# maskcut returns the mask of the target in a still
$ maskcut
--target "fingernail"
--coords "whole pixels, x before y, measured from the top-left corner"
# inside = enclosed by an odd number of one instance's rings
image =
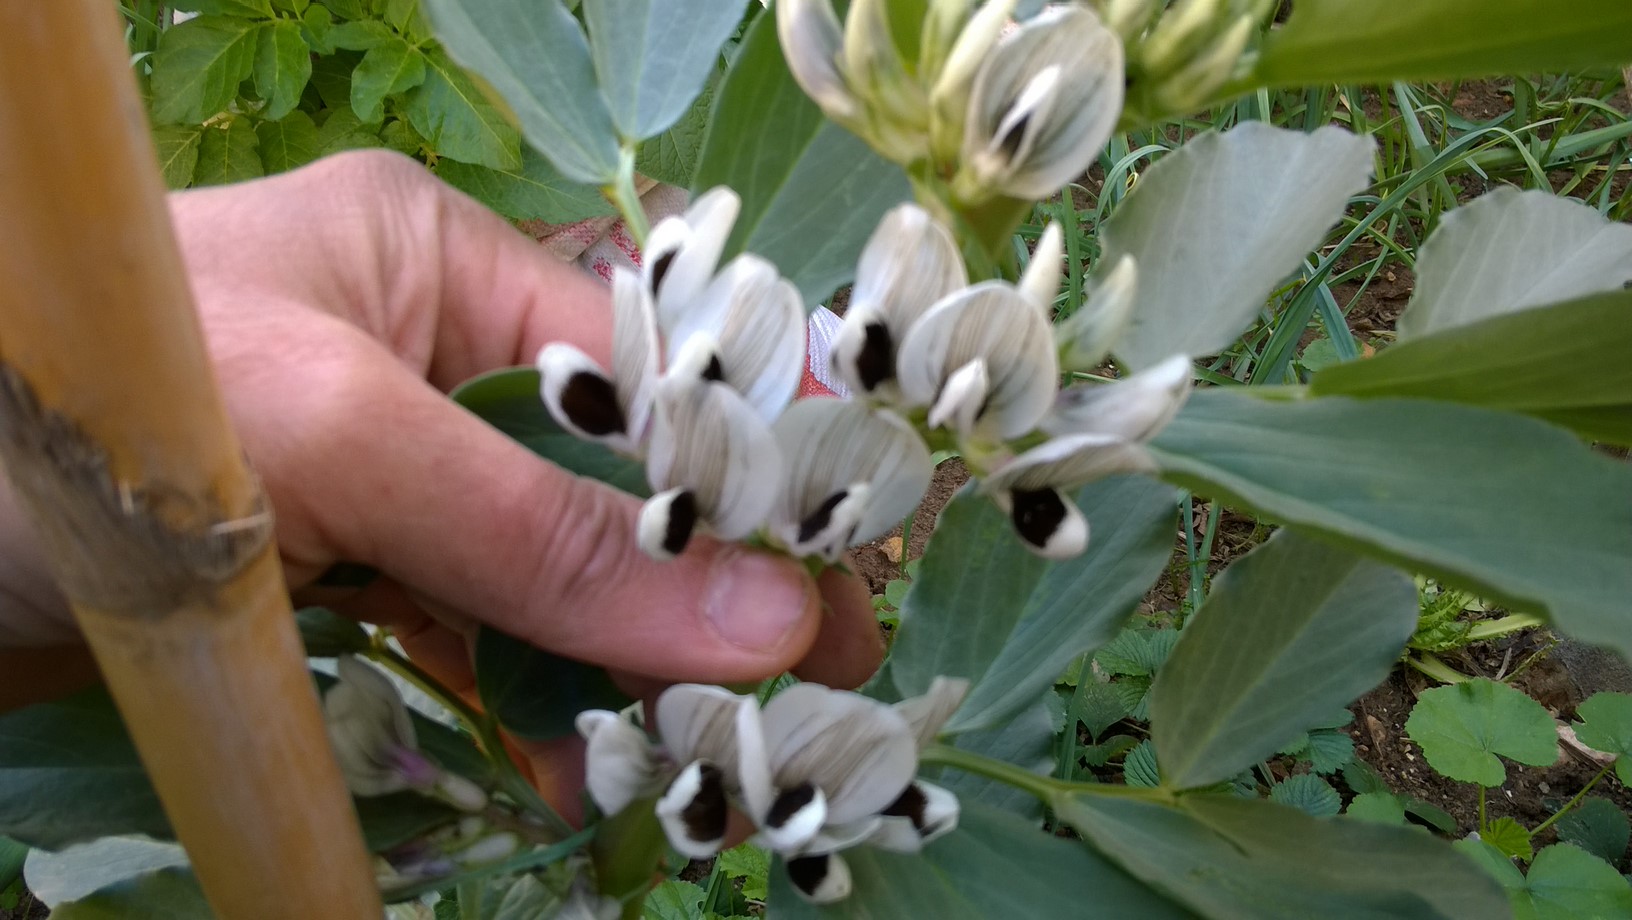
[[[714,562],[704,600],[704,612],[716,633],[731,644],[753,652],[776,649],[803,618],[811,584],[786,560],[768,554],[732,548],[722,551]]]

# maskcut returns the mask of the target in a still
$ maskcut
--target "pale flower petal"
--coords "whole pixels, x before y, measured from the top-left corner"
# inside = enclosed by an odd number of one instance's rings
[[[1132,255],[1126,254],[1087,292],[1083,305],[1055,327],[1056,341],[1060,350],[1062,369],[1088,371],[1094,369],[1111,353],[1116,342],[1121,339],[1131,323],[1137,288],[1137,263]]]
[[[1065,249],[1063,232],[1058,223],[1049,223],[1041,236],[1018,285],[1019,289],[1046,315],[1050,315],[1054,301],[1059,292],[1064,265]]]
[[[777,499],[780,487],[782,460],[770,428],[736,392],[723,384],[688,378],[666,378],[658,388],[657,409],[647,457],[648,482],[656,493],[685,488],[695,497],[698,516],[722,540],[739,540],[761,527]]]
[[[680,764],[703,758],[720,766],[734,785],[738,753],[739,718],[746,708],[757,717],[758,709],[753,697],[736,694],[716,686],[696,684],[678,684],[667,689],[657,698],[655,718],[658,734],[673,760]]]
[[[712,279],[740,209],[740,198],[728,187],[720,186],[710,190],[695,200],[682,216],[667,218],[657,224],[648,236],[642,267],[642,276],[653,296],[658,325],[666,333],[673,328],[687,307],[699,298]]]
[[[780,791],[773,800],[770,808],[759,822],[760,836],[768,848],[779,853],[800,853],[817,835],[827,821],[828,814],[826,796],[822,789],[808,781],[792,788]]]
[[[669,340],[669,361],[679,363],[680,351],[701,335],[717,344],[717,374],[713,375],[738,391],[767,422],[774,420],[792,398],[804,369],[806,322],[803,301],[797,289],[782,277],[772,263],[753,255],[741,255],[731,261],[692,304],[688,306],[671,329]]]
[[[541,396],[548,411],[558,424],[579,438],[625,448],[632,444],[628,420],[620,401],[617,384],[592,358],[574,346],[559,341],[545,346],[539,354],[536,365],[540,373]]]
[[[912,779],[917,767],[917,752],[910,727],[898,713],[858,694],[834,691],[816,684],[805,683],[792,686],[773,697],[762,712],[767,759],[771,767],[774,788],[787,791],[808,782],[825,793],[828,823],[843,824],[874,815],[893,802]],[[752,815],[762,826],[767,810]]]
[[[859,115],[859,107],[839,71],[837,62],[843,40],[841,27],[830,0],[780,0],[773,11],[777,18],[778,35],[785,59],[795,80],[827,115],[842,122]]]
[[[984,359],[976,358],[961,367],[947,379],[935,401],[930,407],[926,421],[931,428],[949,428],[965,438],[973,434],[982,415],[990,403],[990,380]]]
[[[964,678],[937,676],[924,694],[894,703],[894,708],[907,722],[913,731],[917,747],[921,750],[934,742],[942,727],[956,711],[969,690],[970,682]]]
[[[613,377],[620,406],[625,418],[625,434],[631,448],[641,443],[648,428],[655,385],[659,375],[659,343],[654,307],[649,290],[634,272],[620,268],[614,272],[612,288],[613,328]]]
[[[1156,471],[1154,460],[1141,443],[1112,434],[1092,433],[1088,434],[1057,436],[1017,456],[987,475],[981,485],[982,490],[993,494],[1004,491],[1031,491],[1050,488],[1071,489],[1108,476],[1126,473],[1148,473]]]
[[[1043,429],[1052,434],[1106,434],[1129,441],[1149,441],[1175,417],[1193,391],[1193,364],[1187,355],[1172,356],[1149,368],[1112,383],[1071,387],[1060,393],[1053,409],[1043,422]]]
[[[413,723],[399,692],[386,675],[351,655],[342,655],[337,662],[339,680],[323,695],[324,724],[349,790],[359,796],[378,796],[410,788],[431,789],[441,772],[419,752]]]
[[[932,148],[938,158],[949,160],[956,156],[967,116],[972,87],[979,70],[1012,17],[1017,0],[987,0],[962,27],[930,92]]]
[[[688,544],[699,522],[698,508],[695,494],[688,489],[681,487],[658,492],[643,504],[637,520],[637,545],[648,557],[660,561],[671,560],[680,554]]]
[[[618,814],[635,799],[654,794],[661,788],[662,767],[643,731],[616,713],[602,710],[580,712],[575,721],[576,730],[586,740],[585,783],[591,798],[605,815]]]

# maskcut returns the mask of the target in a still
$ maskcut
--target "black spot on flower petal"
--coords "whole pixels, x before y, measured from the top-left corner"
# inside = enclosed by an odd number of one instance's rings
[[[782,827],[816,798],[816,789],[811,783],[806,782],[781,793],[773,802],[766,816],[766,824],[773,828]]]
[[[652,262],[651,283],[651,293],[656,296],[668,271],[677,255],[678,250],[671,250],[660,255]]]
[[[798,540],[802,543],[810,540],[827,529],[831,522],[833,512],[848,496],[848,490],[842,490],[826,498],[816,510],[799,523]]]
[[[695,494],[690,491],[683,491],[671,501],[662,544],[664,550],[674,555],[680,554],[688,543],[698,521],[698,508]]]
[[[698,765],[700,774],[698,790],[691,800],[681,811],[680,817],[690,838],[699,841],[714,841],[725,837],[728,818],[728,807],[721,769],[710,763],[703,762]]]
[[[919,786],[914,783],[908,785],[895,802],[883,810],[882,815],[908,818],[921,835],[925,829],[928,799]]]
[[[883,323],[873,322],[864,326],[864,342],[856,358],[856,374],[863,388],[870,392],[894,376],[893,360],[894,356],[893,340],[888,328]]]
[[[618,401],[615,387],[611,381],[597,373],[579,371],[567,381],[560,394],[560,405],[567,418],[582,431],[594,436],[624,433],[627,429],[627,422]]]
[[[718,353],[714,353],[709,356],[709,361],[703,372],[702,377],[705,381],[715,382],[724,380],[724,370]]]
[[[1037,547],[1046,547],[1067,516],[1063,497],[1056,489],[1046,488],[1037,490],[1016,490],[1011,493],[1012,501],[1011,522],[1023,540]]]
[[[827,854],[817,856],[799,857],[788,860],[786,864],[790,879],[798,890],[805,896],[813,900],[824,901],[829,899],[822,897],[832,866],[831,856]]]

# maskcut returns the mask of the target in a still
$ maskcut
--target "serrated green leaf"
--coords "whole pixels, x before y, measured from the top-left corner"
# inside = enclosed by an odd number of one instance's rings
[[[474,655],[476,686],[485,711],[493,715],[509,732],[530,740],[549,740],[575,735],[574,719],[580,712],[591,709],[620,710],[633,702],[615,686],[605,669],[559,656],[485,626],[478,633]]]
[[[702,904],[707,894],[699,885],[685,881],[673,879],[660,883],[647,895],[643,912],[644,920],[703,920]]]
[[[1149,169],[1103,229],[1104,253],[1099,264],[1108,270],[1127,254],[1137,260],[1139,282],[1132,324],[1115,349],[1118,358],[1138,370],[1178,353],[1210,355],[1230,345],[1262,309],[1271,290],[1297,268],[1342,216],[1350,197],[1368,187],[1375,142],[1330,126],[1309,135],[1250,121],[1222,134],[1209,133],[1191,140]]]
[[[340,108],[332,110],[318,130],[317,141],[320,156],[327,156],[344,150],[370,148],[381,146],[376,127],[362,123],[346,103]]]
[[[1532,859],[1534,852],[1531,842],[1531,834],[1526,828],[1511,817],[1502,817],[1491,821],[1489,825],[1480,835],[1480,839],[1494,847],[1506,856],[1527,862]]]
[[[207,127],[202,134],[194,180],[198,186],[232,183],[264,176],[265,170],[257,150],[259,141],[255,130],[248,121],[240,118],[221,125]]]
[[[775,16],[760,15],[751,26],[722,85],[693,184],[694,193],[722,184],[737,190],[743,204],[725,255],[749,250],[771,260],[800,290],[809,306],[819,302],[852,278],[861,248],[889,207],[912,197],[903,170],[877,156],[860,139],[827,120],[793,80],[784,61],[776,33]]]
[[[1310,733],[1307,747],[1304,753],[1316,774],[1331,774],[1336,772],[1354,759],[1354,740],[1346,733],[1339,731],[1318,731]]]
[[[637,152],[636,171],[657,181],[682,188],[690,187],[695,176],[707,129],[709,117],[719,84],[719,73],[716,72],[687,110],[675,124],[666,131],[641,143]]]
[[[1331,785],[1315,774],[1297,774],[1271,787],[1269,797],[1272,801],[1295,808],[1315,818],[1333,817],[1341,811],[1341,798]]]
[[[1283,530],[1231,566],[1215,580],[1210,594],[1184,630],[1172,657],[1156,679],[1151,693],[1152,736],[1171,784],[1180,789],[1211,785],[1270,755],[1314,721],[1368,691],[1385,677],[1417,624],[1417,591],[1407,576],[1342,549]]]
[[[1149,741],[1145,739],[1130,750],[1124,762],[1124,778],[1128,786],[1143,787],[1154,787],[1160,785],[1162,780],[1155,748]]]
[[[1130,798],[1086,795],[1058,797],[1052,804],[1056,815],[1081,833],[1085,841],[1137,877],[1213,920],[1404,920],[1408,918],[1455,920],[1498,920],[1509,915],[1500,887],[1443,842],[1414,830],[1355,821],[1320,820],[1281,805],[1219,794],[1187,794],[1175,808]]]
[[[299,24],[289,20],[278,20],[261,24],[253,67],[254,84],[257,93],[266,103],[262,113],[268,119],[277,120],[292,111],[299,102],[312,71],[311,51],[304,38]]]
[[[193,126],[177,125],[160,125],[154,127],[152,132],[161,171],[167,187],[171,189],[179,189],[187,187],[191,184],[198,160],[202,129]]]
[[[1632,8],[1619,0],[1577,0],[1569,17],[1548,17],[1534,0],[1444,0],[1400,5],[1381,16],[1374,0],[1323,0],[1296,6],[1289,20],[1267,37],[1253,73],[1254,83],[1283,86],[1340,83],[1385,83],[1396,80],[1435,80],[1517,73],[1574,71],[1597,65],[1623,65],[1632,58]]]
[[[267,172],[276,173],[294,169],[311,162],[318,157],[320,146],[318,129],[309,115],[301,111],[293,111],[279,121],[263,121],[256,125],[256,133],[259,140],[259,154]]]
[[[373,0],[319,0],[337,16],[347,19],[363,19],[372,15]]]
[[[1366,792],[1355,795],[1344,814],[1357,820],[1396,826],[1403,826],[1406,822],[1403,802],[1398,796],[1385,792]]]
[[[1105,730],[1128,716],[1129,712],[1114,684],[1093,682],[1078,691],[1073,698],[1073,715],[1080,720],[1091,736],[1098,739]]]
[[[717,867],[729,878],[742,880],[742,893],[745,898],[756,901],[764,901],[767,895],[767,882],[770,869],[770,854],[762,848],[746,843],[720,853]]]
[[[1598,796],[1587,796],[1558,820],[1555,826],[1559,841],[1575,845],[1614,866],[1619,866],[1624,860],[1629,843],[1632,839],[1632,825],[1626,812],[1609,800]]]
[[[1128,735],[1115,735],[1100,743],[1082,746],[1077,749],[1078,757],[1089,767],[1102,767],[1118,757],[1122,757],[1140,744],[1140,740]]]
[[[1458,684],[1428,689],[1420,695],[1405,726],[1408,737],[1422,748],[1432,768],[1451,779],[1493,787],[1505,783],[1506,771],[1497,755],[1534,766],[1550,766],[1558,757],[1557,737],[1552,719],[1541,705],[1517,689],[1481,677]]]
[[[732,35],[743,15],[747,0],[585,0],[583,10],[596,77],[615,124],[624,139],[638,141],[655,136],[673,125],[696,97],[715,68],[721,46]]]
[[[1131,627],[1122,630],[1117,636],[1094,653],[1094,659],[1104,671],[1112,675],[1145,676],[1153,675],[1172,652],[1179,638],[1178,630]]]
[[[199,124],[226,109],[237,96],[239,85],[250,77],[256,55],[258,28],[254,22],[220,16],[200,16],[162,31],[153,62],[152,84],[154,101],[153,118],[160,123]]]
[[[426,8],[438,35],[449,53],[487,80],[517,118],[530,145],[547,156],[564,175],[581,182],[602,185],[613,181],[619,170],[619,148],[610,113],[598,89],[588,43],[576,19],[556,0],[529,2],[517,0],[426,0]],[[520,164],[456,155],[454,158],[498,168],[513,168]],[[417,120],[414,126],[441,148],[437,135]],[[433,56],[433,71],[439,69]]]
[[[475,83],[441,51],[432,49],[425,52],[426,72],[424,81],[405,97],[404,112],[413,126],[440,155],[497,169],[516,169],[521,165],[520,136],[516,129],[485,96]]]
[[[1565,431],[1535,420],[1484,409],[1421,400],[1328,398],[1276,403],[1234,390],[1216,389],[1198,391],[1150,447],[1166,479],[1233,506],[1250,508],[1265,520],[1290,524],[1350,548],[1477,593],[1508,609],[1542,611],[1573,638],[1632,654],[1632,567],[1624,564],[1632,555],[1632,468],[1596,454]]]
[[[1584,721],[1577,728],[1577,738],[1596,750],[1618,755],[1616,764],[1617,774],[1623,783],[1632,786],[1632,694],[1602,691],[1585,700],[1577,709],[1577,716]]]
[[[568,223],[593,217],[616,213],[598,189],[572,181],[561,175],[546,158],[528,148],[523,153],[519,170],[496,170],[446,159],[439,161],[435,169],[438,176],[507,217],[517,220],[537,219],[555,223]]]
[[[380,121],[383,116],[383,104],[387,96],[403,93],[420,85],[426,78],[425,55],[397,37],[368,49],[352,76],[350,90],[352,107],[362,121],[371,123]]]
[[[1357,794],[1374,793],[1393,793],[1387,783],[1377,771],[1366,762],[1356,759],[1341,769],[1345,784]]]
[[[1110,684],[1127,713],[1129,718],[1139,721],[1150,721],[1150,689],[1153,683],[1149,677],[1130,676],[1118,679]]]

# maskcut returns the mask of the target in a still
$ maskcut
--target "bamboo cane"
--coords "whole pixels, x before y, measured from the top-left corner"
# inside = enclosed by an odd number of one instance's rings
[[[214,911],[224,918],[378,918],[382,909],[349,798],[331,755],[289,608],[268,514],[213,384],[194,307],[173,235],[143,112],[127,63],[116,6],[108,0],[53,0],[14,7],[0,36],[0,459],[33,523]]]

